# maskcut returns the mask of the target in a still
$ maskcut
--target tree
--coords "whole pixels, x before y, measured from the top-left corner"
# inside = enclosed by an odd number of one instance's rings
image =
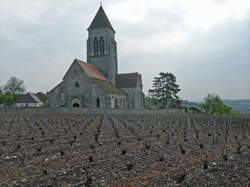
[[[155,99],[162,104],[163,108],[164,107],[167,105],[172,106],[170,107],[175,107],[178,105],[180,105],[180,101],[178,96],[177,95],[180,90],[179,85],[176,84],[176,78],[174,74],[170,73],[167,73],[161,72],[159,73],[160,77],[155,77],[153,81],[153,89],[150,89],[149,92],[151,94],[153,99]]]
[[[204,98],[204,102],[201,106],[201,107],[205,112],[213,114],[218,110],[220,104],[221,106],[223,103],[219,96],[214,94],[209,94]]]
[[[3,89],[4,88],[0,87],[0,94],[3,94]]]
[[[220,97],[218,95],[214,94],[208,94],[204,99],[204,103],[201,104],[201,108],[206,112],[211,114],[220,115],[231,115],[237,117],[241,116],[239,112],[232,111],[232,108],[224,104]]]
[[[3,104],[4,104],[5,100],[5,95],[0,93],[0,105]]]
[[[6,94],[4,99],[4,103],[7,105],[12,105],[14,102],[14,96],[11,94]]]
[[[18,93],[24,93],[25,89],[24,82],[23,80],[20,80],[15,77],[11,77],[8,81],[6,85],[4,87],[5,92],[10,93],[14,95]]]

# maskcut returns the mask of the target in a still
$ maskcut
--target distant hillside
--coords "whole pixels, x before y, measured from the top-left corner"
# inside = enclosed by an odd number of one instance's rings
[[[199,107],[200,105],[200,103],[186,100],[181,100],[181,104],[182,106],[195,107]]]
[[[245,99],[243,100],[223,100],[224,104],[225,104],[233,108],[233,110],[236,110],[242,113],[246,114],[250,114],[250,99]]]
[[[249,108],[250,110],[250,98],[249,100],[247,99],[245,100],[223,100],[224,104],[225,104],[234,108]]]
[[[238,100],[231,100],[226,99],[222,100],[224,104],[225,104],[233,108],[233,110],[239,111],[239,112],[247,114],[250,114],[250,99]],[[182,100],[181,102],[182,106],[191,107],[198,107],[198,109],[201,103],[197,102],[190,101],[186,100]]]

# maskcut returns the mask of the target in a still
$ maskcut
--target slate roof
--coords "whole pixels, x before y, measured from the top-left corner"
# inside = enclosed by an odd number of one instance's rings
[[[78,59],[76,59],[76,60],[88,75],[93,78],[102,80],[108,82],[108,80],[104,74],[100,69],[95,66],[91,64],[87,64],[87,63],[82,61]]]
[[[141,75],[136,72],[137,73],[131,73],[121,74],[117,74],[116,77],[116,86],[119,88],[130,88],[135,87],[137,86],[137,82],[140,77],[141,79]]]
[[[104,28],[108,28],[112,30],[114,33],[115,31],[112,26],[103,8],[102,7],[101,5],[93,20],[91,24],[87,30],[90,30]]]
[[[36,95],[32,93],[28,93],[26,94],[21,96],[17,99],[16,103],[40,103],[42,102],[39,98],[35,96]]]

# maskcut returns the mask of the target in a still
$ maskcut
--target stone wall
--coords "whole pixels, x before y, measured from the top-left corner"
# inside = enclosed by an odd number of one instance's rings
[[[128,94],[128,99],[129,109],[144,109],[144,105],[143,100],[144,102],[144,96],[142,92],[142,91],[137,88],[121,88],[122,90]]]
[[[106,93],[101,87],[96,84],[94,84],[77,62],[73,62],[66,74],[62,83],[50,92],[48,93],[49,101],[49,106],[53,107],[57,107],[62,106],[70,107],[74,106],[72,102],[78,101],[75,103],[78,103],[80,107],[96,107],[97,103],[97,98],[99,98],[100,102],[100,107],[103,108],[109,108],[111,103],[110,98],[110,94]],[[78,84],[78,86],[75,85]]]

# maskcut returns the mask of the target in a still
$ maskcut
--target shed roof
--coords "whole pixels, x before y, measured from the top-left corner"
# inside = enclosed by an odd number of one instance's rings
[[[24,95],[22,95],[17,99],[16,103],[40,103],[42,102],[39,98],[35,96],[36,95],[32,93],[28,93]]]
[[[128,88],[137,87],[139,77],[140,79],[141,77],[141,75],[137,72],[135,73],[131,73],[121,74],[117,74],[116,77],[116,86],[119,88]]]

